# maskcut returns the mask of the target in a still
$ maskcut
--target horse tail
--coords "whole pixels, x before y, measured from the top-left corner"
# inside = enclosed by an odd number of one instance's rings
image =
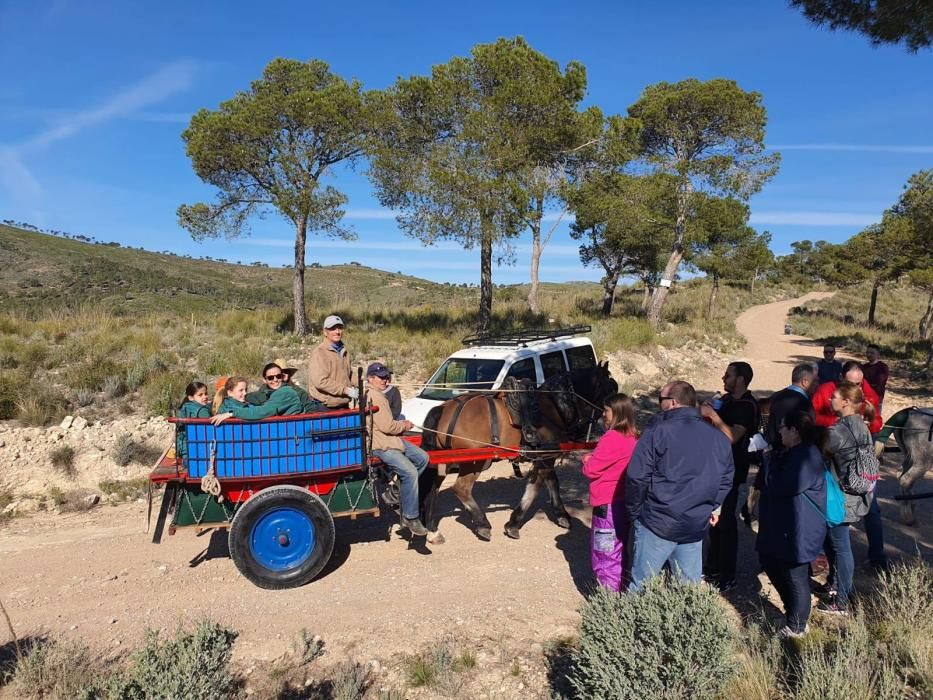
[[[889,436],[893,433],[896,440],[903,450],[903,444],[904,428],[914,407],[909,407],[900,410],[888,418],[885,422],[884,426],[875,439],[881,442],[885,442]]]
[[[438,450],[437,431],[445,404],[442,404],[430,409],[424,421],[421,447],[427,451]]]

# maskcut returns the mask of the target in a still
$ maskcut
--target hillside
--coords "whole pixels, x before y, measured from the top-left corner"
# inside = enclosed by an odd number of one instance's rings
[[[186,313],[231,308],[287,308],[291,305],[292,268],[273,268],[217,262],[109,245],[87,243],[0,225],[0,265],[5,272],[0,279],[0,302],[5,308],[37,312],[84,303],[104,305],[118,313],[130,314],[151,311],[173,311]],[[393,301],[400,306],[416,305],[430,301],[434,303],[469,297],[470,291],[460,288],[353,264],[309,268],[306,272],[306,300],[313,319],[314,308],[358,304],[366,307],[384,301],[386,287],[391,288]]]

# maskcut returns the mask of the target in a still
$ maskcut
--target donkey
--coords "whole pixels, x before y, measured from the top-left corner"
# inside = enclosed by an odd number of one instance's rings
[[[489,445],[500,445],[516,449],[513,467],[519,476],[519,461],[531,461],[533,466],[526,478],[526,487],[520,503],[513,511],[505,529],[506,536],[518,539],[524,515],[532,504],[542,484],[547,488],[558,527],[569,528],[571,520],[561,500],[555,466],[561,442],[585,437],[595,417],[600,414],[602,401],[618,389],[605,363],[583,372],[555,375],[536,390],[530,383],[509,379],[502,385],[506,392],[472,392],[452,399],[431,410],[425,420],[422,448],[429,450],[473,448]],[[472,495],[472,489],[481,472],[489,468],[492,460],[458,463],[458,473],[453,488],[455,494],[470,514],[475,535],[485,541],[491,540],[491,526],[484,512]],[[435,511],[436,496],[445,476],[426,469],[419,482],[422,519],[429,532],[428,541],[437,544],[444,541],[438,529],[438,517]]]
[[[910,407],[897,412],[886,421],[886,429],[892,430],[896,441],[904,456],[899,481],[902,496],[910,496],[914,484],[924,476],[927,470],[933,467],[933,408]],[[913,499],[901,500],[901,518],[905,525],[913,525],[915,521]]]

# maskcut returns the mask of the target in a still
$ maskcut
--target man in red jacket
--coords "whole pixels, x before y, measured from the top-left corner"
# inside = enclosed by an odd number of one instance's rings
[[[882,518],[877,498],[872,498],[869,511],[864,518],[865,529],[869,547],[869,562],[877,570],[887,569],[887,562],[884,550]],[[871,403],[875,410],[875,415],[868,427],[873,436],[880,431],[884,423],[881,414],[879,397],[865,379],[860,363],[853,360],[845,362],[841,379],[859,385],[862,390],[865,401]],[[829,382],[820,385],[812,399],[817,424],[828,428],[835,424],[838,418],[832,410],[830,402],[836,387],[836,382]],[[875,442],[876,455],[880,456],[884,442]]]
[[[857,361],[851,360],[843,365],[842,379],[856,384],[861,387],[865,401],[871,403],[875,410],[875,415],[869,426],[869,430],[873,435],[879,432],[883,425],[878,395],[865,380],[861,366]],[[825,382],[819,386],[812,398],[816,421],[818,425],[828,428],[835,424],[838,418],[831,408],[831,399],[836,387],[836,382]]]

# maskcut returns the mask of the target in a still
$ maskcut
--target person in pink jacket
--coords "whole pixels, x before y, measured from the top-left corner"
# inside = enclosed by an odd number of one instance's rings
[[[593,570],[599,585],[613,591],[624,590],[623,573],[625,569],[624,544],[627,538],[629,526],[625,513],[624,475],[636,445],[638,436],[633,403],[629,396],[619,393],[607,398],[604,403],[603,421],[607,431],[599,440],[595,449],[583,459],[583,473],[590,481],[590,504],[593,509],[591,558]]]

